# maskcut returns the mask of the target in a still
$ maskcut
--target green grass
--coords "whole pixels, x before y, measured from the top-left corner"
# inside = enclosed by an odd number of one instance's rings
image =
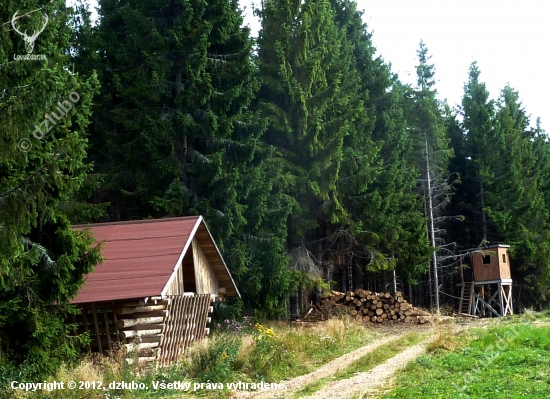
[[[18,392],[20,398],[40,399],[45,398],[70,399],[84,398],[91,399],[105,399],[107,393],[111,399],[144,398],[169,398],[192,397],[227,398],[231,396],[231,392],[227,390],[210,390],[204,389],[193,392],[193,384],[212,382],[220,383],[249,382],[260,382],[275,383],[307,373],[336,358],[380,338],[381,334],[356,324],[351,320],[341,320],[335,319],[322,323],[298,327],[283,323],[267,323],[261,327],[261,331],[257,328],[238,333],[228,331],[216,333],[190,350],[187,356],[178,364],[168,369],[145,373],[134,366],[127,366],[121,357],[109,360],[102,359],[99,363],[90,359],[85,359],[77,365],[63,369],[48,380],[66,381],[102,381],[105,387],[112,381],[133,381],[146,384],[149,389],[137,390],[110,390],[104,391],[85,390],[38,392],[23,395]],[[153,389],[153,381],[183,381],[191,383],[191,389],[187,392],[170,389]]]
[[[475,329],[453,337],[447,337],[449,350],[434,348],[431,353],[422,356],[407,366],[396,377],[397,385],[382,398],[477,398],[536,398],[545,399],[550,396],[550,327],[520,323],[512,324],[508,321],[497,326],[484,329]]]
[[[60,370],[47,381],[102,381],[105,387],[112,381],[133,381],[146,383],[149,389],[96,391],[88,389],[30,393],[12,392],[14,398],[94,399],[119,398],[150,399],[192,397],[229,398],[232,394],[227,390],[202,390],[186,392],[169,389],[153,389],[152,381],[185,381],[191,384],[205,382],[275,382],[305,374],[338,357],[383,337],[375,330],[362,327],[348,321],[332,320],[326,323],[297,328],[284,323],[266,323],[263,334],[257,330],[236,334],[229,332],[218,333],[194,347],[181,363],[169,369],[145,373],[134,366],[127,366],[121,357],[107,360],[87,358],[76,364]],[[490,327],[471,329],[458,336],[449,334],[441,336],[428,346],[429,351],[396,375],[396,386],[385,394],[385,398],[519,398],[550,398],[550,338],[549,313],[530,313],[530,317],[513,316],[489,321]],[[368,370],[400,352],[407,346],[415,345],[421,337],[411,334],[399,340],[384,346],[370,353],[334,376],[311,384],[300,391],[300,395],[314,393],[329,381],[352,377],[354,373]],[[485,359],[485,350],[493,345],[494,354],[498,342],[500,349],[492,360]],[[270,333],[265,333],[267,326],[271,328]]]
[[[297,369],[293,370],[280,377],[289,378],[309,373],[324,364],[336,358],[370,343],[381,337],[381,334],[366,329],[352,322],[344,322],[337,320],[327,322],[324,327],[320,325],[309,328],[289,329],[284,326],[280,329],[281,338],[285,343],[286,348],[293,353],[297,361],[301,366]]]
[[[406,348],[417,344],[423,341],[425,337],[415,333],[411,333],[406,335],[398,340],[381,346],[375,350],[363,356],[351,364],[343,370],[339,370],[333,375],[329,377],[319,379],[312,383],[306,385],[295,394],[294,398],[298,398],[310,395],[316,392],[329,382],[351,378],[357,373],[367,371],[382,363],[400,353]]]

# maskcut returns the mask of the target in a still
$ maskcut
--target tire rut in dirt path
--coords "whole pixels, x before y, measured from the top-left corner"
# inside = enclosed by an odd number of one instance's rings
[[[434,336],[423,343],[413,346],[366,372],[357,373],[354,377],[347,379],[327,383],[321,390],[310,396],[303,397],[302,399],[349,399],[355,394],[363,392],[368,394],[378,391],[389,379],[393,377],[396,371],[404,367],[410,362],[414,360],[425,352],[428,344],[436,338]]]
[[[280,398],[290,398],[301,387],[313,381],[330,376],[352,364],[356,360],[384,345],[388,344],[401,338],[409,332],[405,331],[399,334],[380,339],[372,343],[357,349],[349,353],[335,359],[315,370],[307,374],[289,380],[280,382],[287,388],[283,390],[273,390],[258,392],[239,391],[234,393],[230,398],[237,399],[252,398],[257,399]]]

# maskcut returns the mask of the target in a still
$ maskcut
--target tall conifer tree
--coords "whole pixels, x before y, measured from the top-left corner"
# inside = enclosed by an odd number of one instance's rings
[[[243,287],[245,304],[266,308],[268,312],[279,312],[291,283],[289,275],[285,274],[286,260],[281,248],[286,236],[284,221],[290,210],[272,182],[278,175],[277,166],[269,163],[273,152],[261,142],[266,123],[248,108],[259,85],[248,28],[241,28],[242,18],[235,1],[216,0],[208,3],[201,0],[182,2],[167,0],[159,2],[130,0],[122,1],[100,0],[100,24],[91,37],[83,34],[83,41],[96,50],[81,59],[80,69],[99,69],[103,89],[99,98],[94,127],[95,139],[91,154],[98,163],[98,171],[106,176],[103,194],[98,192],[100,199],[111,201],[110,216],[111,220],[202,214],[206,220],[232,272]],[[262,270],[259,265],[266,263],[269,258],[269,267]]]
[[[73,72],[67,56],[71,42],[70,13],[64,1],[17,1],[0,8],[0,21],[11,21],[15,14],[20,17],[12,24],[3,24],[0,30],[0,118],[2,144],[0,153],[0,369],[9,372],[9,362],[29,365],[26,369],[38,374],[53,372],[62,360],[69,360],[78,354],[77,347],[78,339],[69,339],[73,331],[64,321],[72,309],[68,302],[77,292],[83,281],[83,274],[90,272],[99,260],[98,248],[90,249],[93,239],[86,233],[71,231],[71,220],[77,211],[82,218],[84,207],[77,203],[79,190],[88,183],[91,166],[85,160],[87,148],[87,129],[92,97],[97,88],[97,79],[92,76],[85,79]],[[36,38],[31,54],[45,56],[47,60],[16,60],[14,55],[25,55],[30,51],[19,32],[39,32],[43,26],[43,30]],[[93,212],[86,215],[93,218]],[[37,378],[36,374],[27,379]]]
[[[529,119],[519,100],[518,93],[508,86],[503,89],[498,104],[491,100],[484,84],[479,81],[479,70],[474,62],[470,69],[470,79],[465,88],[463,103],[463,133],[454,127],[452,137],[453,143],[459,155],[454,167],[464,172],[463,184],[459,186],[453,207],[466,216],[462,231],[456,230],[467,242],[468,247],[497,243],[510,243],[513,260],[512,274],[520,286],[533,294],[523,300],[527,303],[541,303],[548,300],[549,278],[549,242],[548,226],[549,216],[547,197],[545,193],[549,158],[547,138],[540,134],[539,130],[529,128]]]
[[[287,250],[293,250],[309,243],[308,250],[313,252],[318,266],[323,264],[323,253],[327,245],[326,239],[340,226],[350,223],[349,214],[344,205],[345,192],[349,193],[350,187],[344,187],[343,175],[360,172],[348,180],[349,184],[361,185],[371,177],[365,175],[361,167],[370,163],[371,159],[356,158],[357,164],[351,166],[350,157],[354,150],[365,153],[372,150],[369,146],[369,133],[366,127],[363,137],[356,133],[358,121],[368,119],[364,105],[366,94],[360,92],[358,75],[353,67],[351,44],[347,41],[344,30],[335,24],[335,13],[329,1],[268,0],[259,14],[262,19],[262,28],[259,35],[258,48],[262,85],[258,97],[258,106],[269,119],[270,123],[265,138],[266,143],[275,147],[284,172],[280,179],[282,192],[294,203],[294,209],[287,222],[288,231]]]
[[[512,254],[516,262],[516,268],[537,300],[548,300],[549,281],[548,279],[550,264],[549,260],[550,236],[548,232],[549,214],[548,204],[545,200],[544,188],[549,164],[548,151],[539,152],[540,149],[548,149],[546,138],[542,138],[535,130],[529,128],[529,119],[519,100],[519,94],[507,85],[502,91],[496,115],[495,129],[499,132],[499,142],[495,144],[494,150],[499,155],[494,158],[494,180],[487,194],[487,214],[494,224],[498,239],[512,246]]]
[[[475,61],[469,68],[469,79],[465,87],[465,93],[462,101],[463,123],[463,128],[465,132],[464,150],[467,155],[467,164],[462,189],[469,191],[465,196],[470,198],[464,210],[463,215],[474,223],[477,227],[471,231],[470,242],[470,247],[475,247],[493,238],[489,236],[489,222],[485,203],[486,199],[486,193],[494,177],[494,171],[490,166],[498,152],[494,150],[499,143],[494,126],[495,105],[493,100],[489,100],[489,94],[484,83],[479,81],[480,72]]]
[[[353,0],[334,0],[333,5],[336,11],[336,22],[345,30],[347,39],[353,46],[353,67],[359,74],[359,92],[366,94],[363,117],[356,120],[353,131],[344,143],[344,157],[341,184],[346,196],[346,208],[352,216],[352,229],[361,248],[355,249],[364,261],[367,270],[375,271],[396,269],[403,282],[415,282],[419,271],[424,270],[428,247],[421,207],[414,190],[419,171],[409,161],[412,155],[413,143],[404,114],[404,104],[405,88],[380,57],[375,57],[376,49],[372,46],[371,37]]]

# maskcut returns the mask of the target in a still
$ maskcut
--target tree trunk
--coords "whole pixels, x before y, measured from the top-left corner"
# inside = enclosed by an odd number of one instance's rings
[[[432,199],[432,195],[430,173],[430,168],[427,137],[425,137],[426,153],[427,174],[428,194],[428,205],[430,228],[430,235],[431,243],[433,251],[432,264],[433,268],[434,280],[435,304],[436,312],[439,313],[439,285],[437,267],[437,256],[435,239],[434,224],[433,206]]]

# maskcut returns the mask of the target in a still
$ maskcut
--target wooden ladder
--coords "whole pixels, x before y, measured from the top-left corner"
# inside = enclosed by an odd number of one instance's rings
[[[474,282],[469,283],[463,283],[462,287],[459,308],[459,313],[467,314],[471,314],[471,308],[472,300],[474,289]]]

